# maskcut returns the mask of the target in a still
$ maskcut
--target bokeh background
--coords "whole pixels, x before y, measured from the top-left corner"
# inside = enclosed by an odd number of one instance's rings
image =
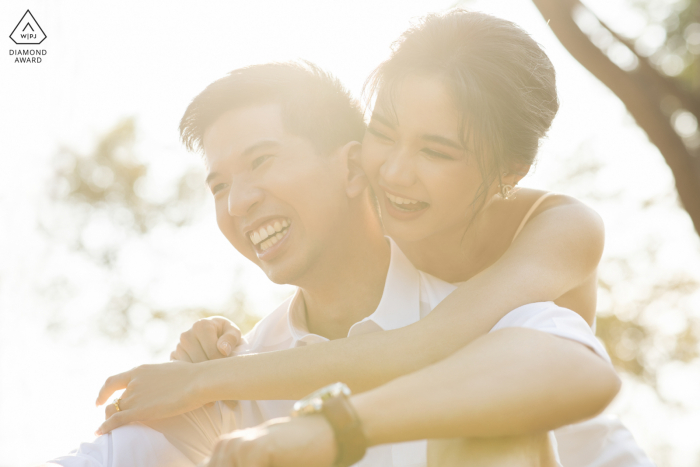
[[[0,59],[0,466],[29,466],[70,451],[99,426],[103,411],[93,406],[97,391],[107,376],[143,363],[165,361],[177,338],[196,318],[214,314],[227,315],[245,330],[291,292],[291,288],[270,284],[262,273],[241,258],[217,231],[212,202],[205,189],[200,157],[185,152],[178,142],[177,124],[190,99],[212,81],[235,68],[256,63],[304,58],[334,73],[359,97],[364,78],[389,54],[391,43],[414,21],[427,13],[444,11],[456,5],[453,0],[254,1],[11,1],[0,2],[0,29],[4,50],[19,48],[7,37],[28,8],[46,33],[42,64],[18,64],[3,50]],[[624,379],[623,390],[608,411],[619,415],[659,466],[687,467],[700,465],[700,362],[697,345],[700,334],[700,241],[690,216],[679,199],[674,177],[666,161],[669,151],[653,145],[619,98],[567,51],[536,7],[565,6],[575,23],[567,31],[585,36],[562,39],[570,45],[584,37],[627,76],[649,76],[644,94],[684,147],[677,156],[692,168],[700,140],[695,102],[700,84],[700,2],[693,0],[587,0],[583,1],[476,0],[457,3],[462,7],[490,13],[517,22],[545,47],[557,69],[561,108],[534,171],[522,184],[574,195],[594,207],[606,220],[607,244],[601,268],[598,330]],[[684,190],[686,208],[692,202],[692,188]]]

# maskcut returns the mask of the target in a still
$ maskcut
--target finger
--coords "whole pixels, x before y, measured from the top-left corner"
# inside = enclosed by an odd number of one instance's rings
[[[128,387],[121,395],[122,396],[114,400],[114,399],[109,403],[105,407],[105,420],[109,418],[115,414],[121,411],[126,410],[129,405],[126,399],[130,396]],[[117,410],[116,406],[117,404],[117,399],[120,410]]]
[[[120,374],[109,377],[100,390],[96,402],[97,406],[104,404],[115,391],[126,388],[131,379],[131,372],[125,372]]]
[[[203,319],[195,323],[192,329],[197,337],[198,341],[206,355],[208,360],[223,358],[217,347],[218,332],[217,334],[217,326],[212,320]]]
[[[193,363],[197,363],[207,361],[208,358],[195,334],[193,329],[191,329],[181,334],[179,347],[180,347],[186,352]]]
[[[115,407],[114,403],[110,403],[105,406],[105,420],[109,419],[110,417],[116,413],[117,413],[116,407]]]
[[[172,352],[170,356],[170,360],[173,361],[181,361],[188,362],[192,363],[192,361],[187,353],[182,348],[182,347],[178,344],[175,351]]]
[[[98,429],[95,433],[98,436],[108,433],[117,428],[131,422],[134,415],[132,410],[123,410],[116,413],[107,419]]]
[[[241,341],[241,331],[236,326],[229,322],[226,321],[221,323],[223,335],[218,339],[217,346],[221,354],[227,357],[231,355],[233,349],[239,345]]]

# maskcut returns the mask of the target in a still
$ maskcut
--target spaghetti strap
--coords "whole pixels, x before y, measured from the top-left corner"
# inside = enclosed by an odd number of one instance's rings
[[[533,213],[547,197],[555,193],[552,192],[547,192],[538,198],[533,204],[527,212],[523,218],[516,231],[511,242],[514,242],[516,238],[519,234]]]

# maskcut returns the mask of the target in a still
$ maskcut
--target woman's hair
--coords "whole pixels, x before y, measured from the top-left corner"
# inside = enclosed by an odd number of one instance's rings
[[[406,76],[415,75],[441,78],[454,99],[455,105],[462,117],[462,143],[473,152],[483,179],[472,206],[476,214],[485,204],[488,189],[494,181],[501,182],[502,174],[517,172],[519,167],[532,165],[537,153],[540,139],[545,136],[558,109],[554,67],[542,49],[527,33],[514,23],[482,13],[464,11],[457,9],[441,15],[433,14],[426,17],[417,25],[406,31],[392,46],[393,51],[389,59],[379,65],[365,83],[365,93],[368,103],[375,97],[389,108],[396,88]]]

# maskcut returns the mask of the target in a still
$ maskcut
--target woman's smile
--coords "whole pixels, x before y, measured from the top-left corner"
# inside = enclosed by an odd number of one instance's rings
[[[412,220],[424,214],[430,207],[429,203],[408,197],[404,195],[402,196],[384,189],[383,205],[386,207],[386,213],[400,220]]]

